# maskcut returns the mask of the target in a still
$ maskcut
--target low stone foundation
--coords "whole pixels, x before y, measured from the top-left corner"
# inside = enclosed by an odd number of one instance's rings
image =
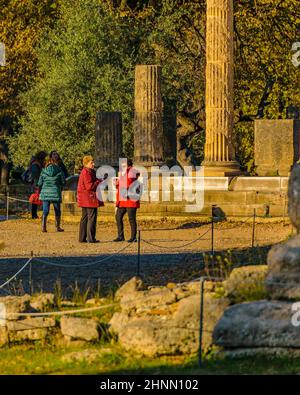
[[[215,205],[219,212],[225,217],[250,217],[256,208],[256,215],[262,217],[287,217],[287,178],[279,177],[266,177],[262,178],[254,177],[240,177],[228,183],[228,178],[218,179],[211,180],[212,184],[208,184],[205,189],[203,197],[203,207],[199,210],[195,207],[189,211],[186,206],[193,204],[184,201],[176,202],[172,196],[173,192],[171,192],[171,200],[167,202],[162,200],[162,192],[158,190],[159,201],[141,202],[141,207],[139,210],[139,215],[142,219],[149,216],[162,218],[165,217],[178,217],[197,218],[206,217],[211,215],[212,206]],[[76,193],[71,191],[65,191],[63,195],[63,215],[79,219],[81,215],[81,209],[77,207],[76,197]],[[108,217],[114,217],[115,213],[115,204],[112,202],[106,202],[104,207],[100,208],[101,216]],[[223,188],[223,181],[227,181]],[[216,189],[211,189],[215,186]]]

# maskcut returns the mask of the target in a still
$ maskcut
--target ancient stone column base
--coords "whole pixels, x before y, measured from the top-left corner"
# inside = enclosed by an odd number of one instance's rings
[[[228,162],[216,162],[212,163],[203,161],[202,165],[204,168],[204,176],[213,177],[232,177],[242,175],[243,173],[240,169],[240,167],[238,163],[234,161]]]

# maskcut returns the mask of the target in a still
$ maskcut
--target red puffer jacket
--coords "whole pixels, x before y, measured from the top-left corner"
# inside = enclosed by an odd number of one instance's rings
[[[77,192],[77,201],[79,207],[90,208],[96,208],[101,206],[105,206],[103,202],[98,200],[96,196],[96,192],[97,186],[102,182],[96,178],[96,172],[93,170],[85,167],[81,172],[78,183]]]
[[[120,208],[139,208],[140,206],[140,201],[138,198],[137,200],[131,199],[127,196],[128,192],[128,190],[133,183],[138,179],[139,174],[136,169],[132,167],[128,167],[125,174],[123,175],[119,172],[119,177],[117,182],[116,185],[117,189],[116,206]],[[120,194],[125,197],[121,198],[120,200]]]

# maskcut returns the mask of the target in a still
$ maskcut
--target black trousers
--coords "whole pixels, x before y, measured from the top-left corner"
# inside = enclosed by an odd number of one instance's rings
[[[34,204],[32,204],[31,207],[31,211],[32,219],[34,219],[38,217],[38,205]]]
[[[124,238],[124,228],[123,219],[125,214],[128,213],[129,221],[131,229],[131,238],[136,238],[137,230],[137,222],[136,220],[137,208],[119,208],[118,206],[116,214],[116,219],[118,231],[118,237],[120,238]]]
[[[91,242],[95,241],[96,234],[97,212],[97,208],[82,208],[82,215],[80,223],[79,237],[79,241],[82,242]]]

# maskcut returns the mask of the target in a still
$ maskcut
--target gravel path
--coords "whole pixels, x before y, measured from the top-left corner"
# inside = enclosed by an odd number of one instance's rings
[[[114,223],[99,223],[97,234],[102,243],[83,245],[77,242],[78,224],[65,224],[65,233],[54,233],[54,225],[50,223],[48,233],[43,235],[40,231],[40,222],[36,220],[12,220],[0,222],[0,241],[4,242],[5,246],[0,253],[0,285],[17,271],[31,254],[31,250],[37,259],[41,259],[44,263],[34,260],[32,264],[32,279],[34,290],[52,291],[55,283],[59,278],[64,292],[71,292],[76,280],[82,289],[89,287],[94,288],[99,285],[103,291],[123,283],[128,279],[137,274],[137,244],[117,243],[112,242],[116,232]],[[171,221],[159,221],[140,225],[142,229],[141,257],[140,264],[140,273],[150,285],[172,282],[186,281],[199,276],[203,265],[203,252],[211,251],[211,229],[210,224],[192,223],[175,223]],[[256,245],[260,246],[254,252],[251,248],[252,227],[250,222],[244,224],[240,223],[221,223],[215,224],[215,250],[225,252],[229,250],[235,251],[232,258],[241,263],[246,260],[250,263],[252,259],[259,263],[264,263],[266,254],[270,246],[283,240],[291,235],[291,225],[285,226],[281,223],[261,223],[256,225]],[[10,285],[10,292],[22,292],[23,287],[28,292],[29,276],[29,267]],[[51,265],[45,262],[64,266],[60,267]],[[120,249],[124,250],[119,255],[115,255]],[[149,227],[156,231],[148,231]],[[194,241],[202,236],[200,240]]]

